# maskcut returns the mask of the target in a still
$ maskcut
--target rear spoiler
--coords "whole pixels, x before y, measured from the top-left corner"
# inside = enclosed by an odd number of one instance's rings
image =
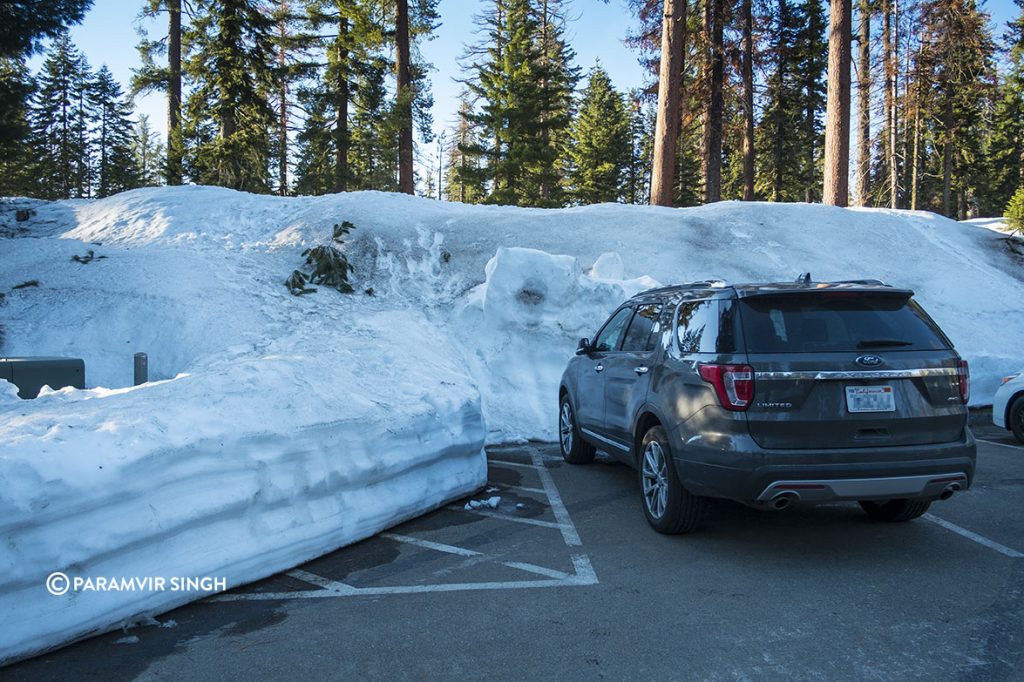
[[[753,289],[737,289],[737,298],[805,296],[827,296],[845,297],[864,296],[909,299],[914,295],[914,291],[909,289],[899,289],[884,285],[868,285],[857,282],[828,283],[810,284],[802,286],[785,285],[776,287],[770,286],[764,286]]]

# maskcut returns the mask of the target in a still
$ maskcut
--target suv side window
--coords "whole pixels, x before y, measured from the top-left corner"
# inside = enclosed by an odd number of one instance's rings
[[[626,334],[622,347],[622,351],[645,352],[655,350],[655,340],[653,332],[661,314],[661,306],[656,304],[639,305]]]
[[[717,300],[701,300],[685,301],[679,306],[677,316],[677,338],[680,351],[685,354],[692,353],[715,353],[717,344],[719,307]]]
[[[593,350],[599,352],[606,352],[618,350],[622,338],[633,313],[633,308],[628,306],[620,309],[613,315],[598,334],[593,343]]]

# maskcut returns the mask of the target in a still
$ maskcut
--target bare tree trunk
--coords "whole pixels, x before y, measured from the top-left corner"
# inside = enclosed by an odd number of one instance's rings
[[[868,206],[870,202],[871,185],[871,92],[870,28],[872,11],[871,0],[861,0],[859,12],[860,17],[858,75],[858,147],[857,166],[858,206]]]
[[[754,120],[753,97],[753,52],[752,29],[752,0],[743,0],[742,9],[742,66],[744,125],[743,148],[743,174],[744,182],[743,201],[753,201],[755,197],[754,183],[755,179]]]
[[[825,156],[825,172],[823,196],[824,203],[837,206],[846,206],[848,202],[849,149],[850,133],[850,103],[851,31],[852,15],[851,0],[832,0],[830,7],[829,48]]]
[[[168,185],[182,185],[182,145],[180,125],[182,88],[181,67],[181,0],[167,0],[167,6],[169,19],[168,32],[168,84],[167,88],[168,106],[167,158],[166,179]]]
[[[398,152],[399,158],[399,191],[408,194],[414,194],[412,98],[413,94],[411,84],[408,0],[396,0],[396,61],[397,97],[400,123]]]
[[[704,203],[721,201],[722,122],[723,111],[724,47],[723,42],[724,0],[707,0],[706,31],[710,49],[710,70],[709,97],[704,126],[703,173],[705,180]]]
[[[334,129],[335,173],[334,192],[347,192],[349,174],[348,163],[349,141],[348,114],[350,94],[349,89],[349,56],[348,43],[349,21],[339,3],[337,50],[336,58],[338,63],[335,99],[335,113],[336,117]]]
[[[285,197],[288,193],[288,139],[287,135],[288,115],[287,105],[288,97],[288,81],[286,71],[287,63],[286,59],[287,55],[286,47],[287,35],[287,19],[289,11],[289,0],[280,0],[281,18],[279,24],[278,66],[280,70],[279,91],[279,128],[278,132],[279,156],[278,170],[279,194]]]
[[[674,177],[676,150],[681,122],[681,98],[687,0],[665,0],[664,7],[659,74],[658,100],[652,170],[651,205],[671,206],[673,202]]]

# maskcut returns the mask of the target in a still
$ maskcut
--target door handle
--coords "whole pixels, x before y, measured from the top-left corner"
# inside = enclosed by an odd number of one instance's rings
[[[648,373],[649,369],[647,366],[638,366],[634,368],[634,370],[638,375],[642,375]]]
[[[604,370],[604,368],[603,364],[597,364],[595,367],[595,371],[598,372],[600,372]]]

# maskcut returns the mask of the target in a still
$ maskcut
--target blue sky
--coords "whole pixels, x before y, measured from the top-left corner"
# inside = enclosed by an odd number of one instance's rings
[[[585,73],[598,59],[609,72],[617,88],[623,91],[642,85],[644,76],[635,53],[624,46],[623,39],[636,23],[624,0],[570,0],[566,3],[571,20],[567,38],[577,54],[577,63]],[[435,130],[439,131],[453,123],[456,115],[459,86],[453,79],[461,74],[458,61],[467,43],[475,42],[473,18],[485,4],[485,0],[440,0],[439,7],[442,22],[435,38],[422,46],[423,55],[435,66],[431,76],[435,103],[434,112]],[[131,76],[131,69],[138,64],[136,24],[140,2],[133,0],[96,0],[82,23],[72,28],[72,38],[95,69],[105,63],[123,84],[127,84]],[[165,99],[159,95],[149,95],[136,100],[137,113],[147,114],[153,127],[162,133],[166,128]],[[1011,0],[990,0],[985,6],[992,16],[996,37],[1002,37],[1006,23],[1016,15],[1017,9]],[[162,20],[152,24],[155,36],[162,29]],[[32,68],[37,70],[42,60],[38,56],[32,60]],[[427,156],[432,151],[424,148],[421,153]]]

